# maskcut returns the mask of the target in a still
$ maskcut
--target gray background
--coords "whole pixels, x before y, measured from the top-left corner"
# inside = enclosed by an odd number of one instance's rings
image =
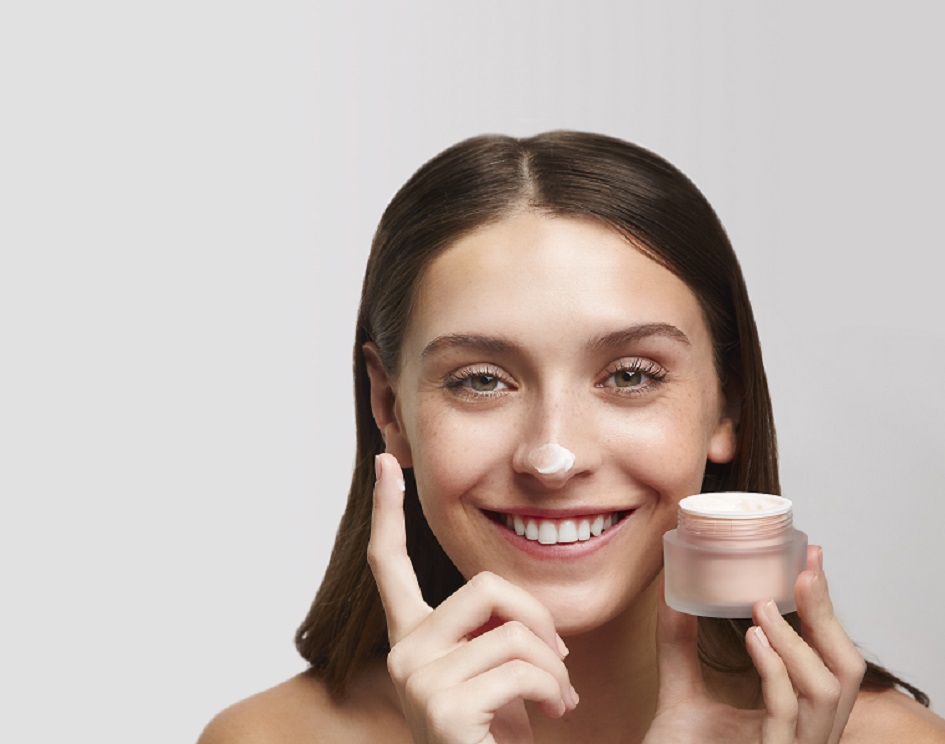
[[[940,276],[943,139],[938,3],[612,2],[470,2],[342,3],[182,0],[134,3],[6,3],[0,14],[0,356],[0,552],[3,586],[0,740],[49,741],[55,735],[93,731],[97,741],[191,741],[217,709],[302,670],[291,639],[321,577],[343,503],[352,455],[350,348],[360,277],[373,228],[389,197],[420,163],[457,139],[485,131],[525,135],[552,128],[593,129],[636,141],[668,157],[692,177],[716,207],[742,259],[760,324],[779,426],[785,493],[795,500],[797,521],[824,550],[835,601],[852,637],[868,652],[928,691],[940,712],[945,705],[942,565],[945,330]]]

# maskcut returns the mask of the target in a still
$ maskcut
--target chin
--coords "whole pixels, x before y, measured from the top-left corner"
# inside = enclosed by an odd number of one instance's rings
[[[607,625],[625,613],[640,599],[642,592],[626,593],[621,597],[616,597],[613,592],[598,586],[591,590],[558,586],[556,587],[527,587],[534,595],[551,613],[558,633],[564,637],[582,635]]]

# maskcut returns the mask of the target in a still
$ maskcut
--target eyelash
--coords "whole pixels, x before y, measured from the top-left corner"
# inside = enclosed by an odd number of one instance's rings
[[[605,378],[595,386],[609,389],[614,394],[627,397],[634,397],[646,394],[667,380],[668,374],[667,370],[652,360],[642,359],[618,360],[607,367]],[[513,386],[501,370],[495,366],[483,365],[462,368],[449,373],[444,379],[444,386],[454,394],[473,400],[496,397],[503,394]],[[647,378],[641,385],[630,388],[621,388],[615,385],[606,385],[607,381],[621,373],[638,373]],[[478,377],[493,378],[506,388],[492,391],[478,391],[471,388],[472,380]]]
[[[444,379],[444,386],[456,395],[465,397],[469,399],[479,399],[495,397],[504,394],[507,390],[483,391],[476,391],[471,388],[471,381],[478,377],[485,377],[494,378],[508,388],[512,386],[510,382],[498,368],[491,366],[481,366],[477,367],[466,367],[449,373]]]
[[[652,360],[642,359],[634,359],[630,360],[620,360],[607,367],[606,376],[597,386],[603,388],[608,386],[615,394],[629,397],[633,397],[646,394],[667,380],[668,374],[667,370]],[[615,375],[626,372],[632,373],[639,373],[648,379],[641,385],[633,388],[620,388],[615,385],[611,386],[605,384]]]

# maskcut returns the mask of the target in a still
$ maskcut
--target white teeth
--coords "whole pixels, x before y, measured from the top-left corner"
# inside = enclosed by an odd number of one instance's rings
[[[578,523],[577,534],[578,540],[585,541],[589,539],[591,535],[590,524],[589,520],[583,519]]]
[[[559,521],[506,515],[504,520],[507,527],[518,535],[523,536],[530,541],[536,541],[544,545],[567,544],[591,539],[599,536],[619,520],[618,513],[605,514],[580,519],[564,519]]]
[[[526,524],[525,537],[529,540],[533,541],[537,540],[539,535],[539,531],[538,526],[535,520],[529,519]]]
[[[543,519],[539,524],[538,531],[538,542],[547,545],[556,544],[558,541],[558,530],[554,523]]]
[[[572,543],[578,541],[578,536],[577,527],[574,521],[575,520],[567,519],[561,522],[558,527],[558,543]]]

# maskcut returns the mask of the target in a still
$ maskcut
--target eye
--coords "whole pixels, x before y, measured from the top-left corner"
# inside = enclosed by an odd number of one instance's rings
[[[468,377],[468,383],[470,388],[478,392],[493,392],[499,389],[499,385],[504,385],[497,376],[486,374],[479,374]]]
[[[646,382],[645,374],[638,370],[623,369],[613,373],[613,378],[615,386],[619,388],[627,388],[638,387]]]
[[[612,389],[616,392],[623,395],[643,394],[666,380],[667,371],[658,364],[650,360],[642,359],[621,359],[609,366],[606,370],[606,375],[598,386]]]
[[[467,367],[452,372],[445,378],[444,383],[447,388],[458,395],[464,395],[468,397],[486,397],[495,395],[510,389],[510,384],[506,380],[505,375],[497,368],[490,366],[483,367]]]

